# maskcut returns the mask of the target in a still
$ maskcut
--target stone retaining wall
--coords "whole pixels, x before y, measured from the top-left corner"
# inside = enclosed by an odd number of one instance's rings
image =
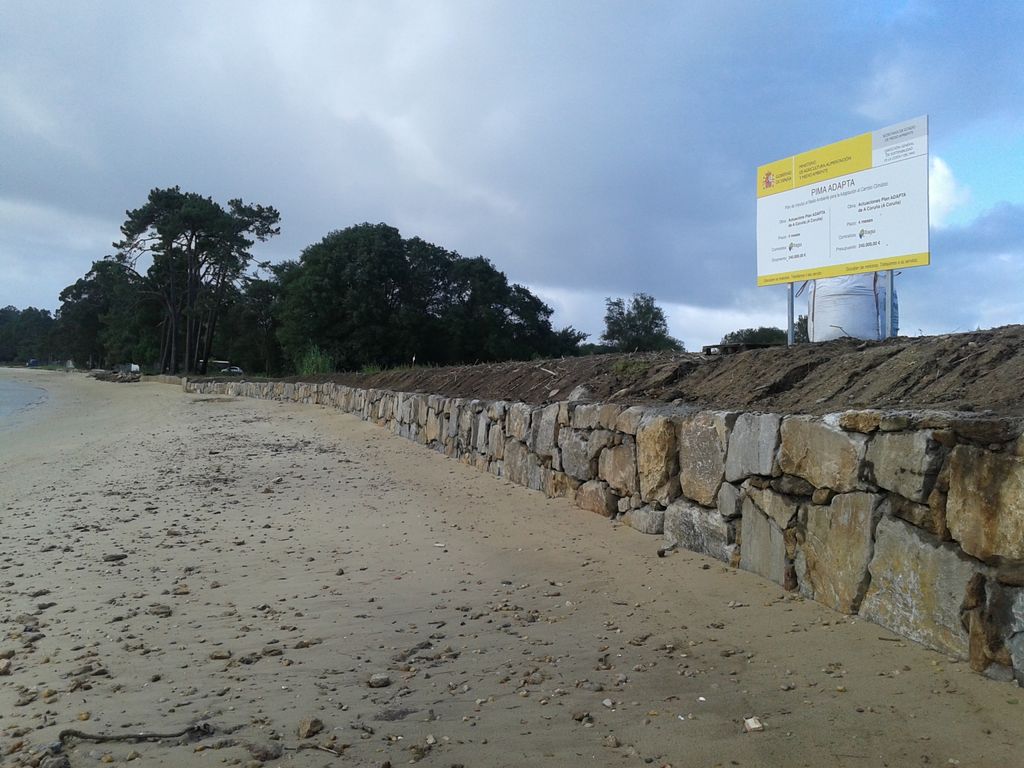
[[[184,391],[320,404],[354,414],[462,462],[607,517],[618,516],[637,531],[664,536],[666,543],[704,554],[758,574],[843,613],[856,614],[929,647],[970,660],[972,668],[995,678],[1024,683],[1024,439],[1020,420],[931,412],[852,411],[820,417],[567,401],[542,406],[355,388],[337,384],[212,382],[184,380]]]

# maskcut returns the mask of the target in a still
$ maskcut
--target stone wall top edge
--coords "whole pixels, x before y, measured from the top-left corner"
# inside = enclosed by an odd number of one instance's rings
[[[411,392],[378,388],[360,388],[344,384],[346,390],[364,392],[375,398],[385,396],[402,397],[437,397],[455,403],[526,405],[532,410],[562,404],[572,409],[582,405],[613,405],[642,409],[646,415],[685,416],[706,413],[720,413],[777,415],[786,418],[800,418],[824,422],[851,431],[856,431],[840,424],[842,417],[856,415],[887,420],[888,426],[882,431],[898,431],[894,428],[903,424],[902,429],[953,429],[987,425],[1002,425],[1008,440],[1024,434],[1024,416],[1001,416],[987,411],[943,410],[932,408],[853,408],[821,414],[809,414],[774,410],[756,407],[749,408],[702,405],[689,403],[625,403],[612,400],[561,400],[538,404],[505,399],[492,400],[463,396],[452,396],[427,392]],[[189,387],[235,383],[250,383],[245,380],[207,380],[182,377],[182,383]],[[290,382],[295,386],[311,385],[317,382]]]

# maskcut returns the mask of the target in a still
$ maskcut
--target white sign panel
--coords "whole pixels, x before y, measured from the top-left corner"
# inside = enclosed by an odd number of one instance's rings
[[[763,286],[860,273],[929,265],[928,172],[928,122],[926,116],[837,142],[762,166],[758,169],[757,204],[757,236],[758,286]]]

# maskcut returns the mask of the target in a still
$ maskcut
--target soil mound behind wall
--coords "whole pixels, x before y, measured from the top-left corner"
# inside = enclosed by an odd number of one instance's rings
[[[374,374],[341,374],[320,378],[359,387],[540,404],[566,399],[578,385],[587,388],[590,399],[636,403],[681,401],[704,407],[816,414],[856,408],[914,409],[929,408],[962,411],[989,411],[1002,415],[1024,415],[1024,325],[977,332],[870,342],[847,340],[748,351],[726,356],[706,356],[699,354],[628,354],[450,367],[393,369]]]

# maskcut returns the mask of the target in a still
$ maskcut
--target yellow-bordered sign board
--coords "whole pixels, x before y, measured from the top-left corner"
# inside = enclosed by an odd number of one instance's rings
[[[771,285],[850,274],[929,265],[928,172],[928,122],[926,116],[847,139],[758,167],[757,181],[757,238],[758,286]]]

